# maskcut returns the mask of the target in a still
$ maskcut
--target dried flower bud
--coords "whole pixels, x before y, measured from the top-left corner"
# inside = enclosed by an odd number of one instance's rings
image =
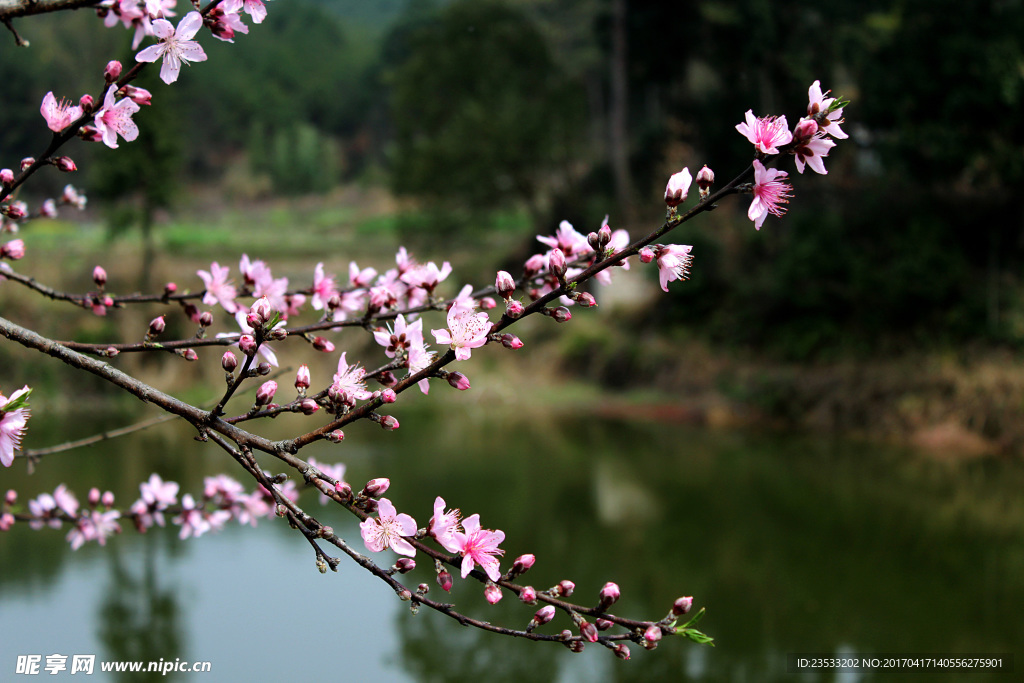
[[[528,605],[536,604],[537,600],[537,593],[534,587],[530,586],[525,586],[520,590],[519,599],[525,604],[530,604]]]
[[[677,599],[674,603],[672,609],[672,615],[676,617],[687,614],[691,610],[693,603],[693,596],[685,596]]]
[[[226,372],[231,373],[236,369],[238,362],[234,354],[230,351],[225,351],[222,357],[221,362],[222,367]]]
[[[311,380],[310,371],[308,365],[302,363],[299,367],[296,373],[295,386],[299,392],[303,392],[309,388]]]
[[[102,289],[105,285],[107,281],[107,274],[104,268],[98,265],[93,268],[92,279],[97,286]]]
[[[330,341],[320,336],[316,336],[313,341],[313,346],[316,350],[327,353],[333,352],[336,346]]]
[[[496,278],[496,292],[504,299],[508,300],[515,289],[515,282],[511,275],[506,271],[498,271]]]
[[[120,62],[116,60],[111,60],[106,66],[104,70],[104,76],[106,83],[110,84],[117,80],[120,76],[122,71],[122,66]]]
[[[500,587],[490,582],[485,588],[484,591],[485,598],[489,604],[495,604],[501,600],[502,594]]]

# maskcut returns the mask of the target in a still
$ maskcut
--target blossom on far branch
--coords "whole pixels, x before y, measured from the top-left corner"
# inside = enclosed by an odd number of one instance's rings
[[[265,6],[263,0],[223,0],[221,7],[224,12],[237,14],[244,10],[245,13],[249,14],[254,24],[259,24],[263,22],[267,15],[267,11]]]
[[[153,21],[153,31],[160,42],[144,49],[135,56],[138,62],[154,62],[162,58],[160,78],[169,85],[177,80],[182,63],[206,61],[207,57],[200,44],[192,39],[203,25],[203,17],[198,11],[188,12],[175,29],[168,20],[160,19]]]
[[[202,302],[207,305],[215,305],[219,303],[228,313],[234,313],[238,307],[234,300],[237,295],[237,290],[228,279],[230,266],[221,267],[217,262],[212,262],[210,271],[198,270],[197,273],[204,283],[206,289]]]

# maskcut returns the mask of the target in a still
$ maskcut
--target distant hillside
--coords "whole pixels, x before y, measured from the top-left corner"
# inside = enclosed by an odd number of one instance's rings
[[[383,29],[389,26],[405,7],[410,0],[317,0],[315,4],[320,4],[331,11],[352,21],[373,29]]]

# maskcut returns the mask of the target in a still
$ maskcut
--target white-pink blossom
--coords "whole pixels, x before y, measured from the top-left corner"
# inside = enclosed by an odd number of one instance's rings
[[[471,349],[480,347],[486,344],[488,335],[492,326],[485,312],[474,314],[456,313],[454,309],[450,309],[447,318],[448,328],[431,330],[437,343],[450,345],[451,349],[455,350],[457,360],[465,360],[471,358]]]
[[[351,398],[357,400],[366,400],[372,396],[372,392],[368,391],[365,384],[365,369],[357,364],[351,366],[347,364],[346,357],[347,352],[343,352],[338,362],[338,370],[333,379],[333,388],[340,394],[346,394]]]
[[[793,188],[783,180],[789,176],[786,172],[773,168],[765,168],[759,160],[754,160],[755,178],[753,189],[753,199],[748,211],[748,216],[754,223],[758,231],[769,213],[778,217],[782,216],[786,211],[784,205],[792,195],[788,192]]]
[[[111,148],[118,148],[117,138],[118,134],[126,141],[133,141],[138,137],[139,131],[137,126],[131,118],[139,110],[140,106],[130,99],[116,100],[115,86],[111,85],[106,92],[102,108],[97,112],[94,118],[94,124],[104,143]]]
[[[226,266],[222,267],[216,262],[212,262],[210,271],[198,270],[197,274],[203,279],[206,291],[202,302],[207,305],[214,305],[218,303],[229,313],[233,313],[239,308],[234,300],[237,295],[237,290],[228,279],[230,267]]]
[[[14,460],[14,451],[20,448],[21,440],[27,428],[27,421],[30,416],[30,411],[27,405],[27,399],[31,391],[27,385],[21,389],[14,392],[9,398],[0,393],[0,463],[5,467],[10,467]]]
[[[462,521],[463,532],[455,531],[451,535],[454,552],[459,552],[463,557],[461,568],[461,577],[466,578],[475,565],[479,566],[492,581],[497,581],[500,577],[500,570],[498,556],[504,555],[504,550],[497,548],[505,539],[505,533],[499,530],[495,531],[480,528],[479,515],[475,513]]]
[[[745,115],[745,122],[736,125],[736,129],[748,139],[761,154],[779,154],[778,146],[787,144],[792,141],[792,134],[789,129],[785,116],[774,116],[757,118],[753,115],[752,110],[748,110]]]
[[[385,497],[378,500],[378,518],[368,518],[360,524],[361,535],[367,548],[373,552],[380,552],[389,547],[397,553],[411,557],[415,555],[415,549],[404,537],[410,537],[416,535],[417,527],[415,521],[412,517],[404,513],[398,513],[392,502]]]
[[[160,78],[169,85],[177,80],[182,62],[186,63],[206,61],[207,56],[198,42],[192,40],[203,24],[203,18],[199,12],[194,11],[186,14],[179,23],[176,29],[166,19],[158,19],[152,22],[153,31],[160,42],[144,49],[135,56],[138,62],[153,62],[162,58]]]
[[[40,110],[50,130],[57,133],[61,132],[73,122],[82,116],[83,112],[82,108],[65,100],[58,102],[51,90],[44,96]]]
[[[809,100],[808,115],[817,119],[819,123],[819,130],[837,139],[845,139],[849,136],[839,127],[844,121],[842,117],[844,106],[829,110],[835,104],[836,98],[826,98],[827,92],[823,94],[820,85],[820,81],[816,80],[810,87],[808,93]]]

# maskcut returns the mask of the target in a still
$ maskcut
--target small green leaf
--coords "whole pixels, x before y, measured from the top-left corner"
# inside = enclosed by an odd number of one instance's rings
[[[702,607],[698,611],[691,619],[680,627],[680,628],[684,629],[688,627],[696,625],[705,615],[706,609]]]
[[[681,633],[685,635],[693,641],[700,644],[708,644],[714,647],[713,638],[709,636],[696,629],[684,629]]]
[[[22,408],[27,407],[29,397],[33,389],[29,389],[13,400],[9,400],[6,404],[0,407],[0,414],[13,411]]]

